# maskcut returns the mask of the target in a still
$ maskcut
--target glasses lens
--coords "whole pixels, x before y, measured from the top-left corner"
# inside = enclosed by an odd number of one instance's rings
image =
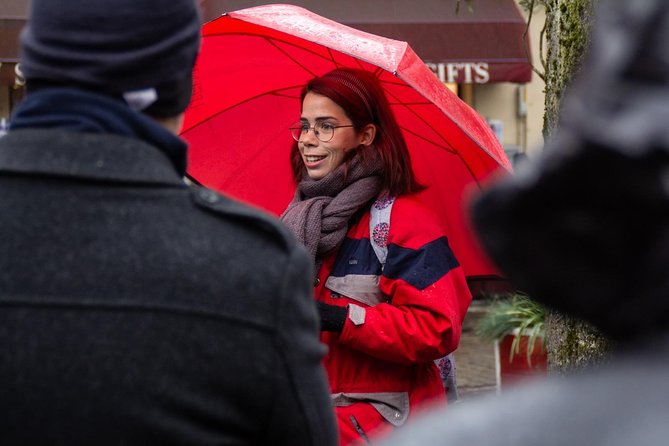
[[[314,131],[314,135],[322,142],[329,142],[333,137],[335,128],[332,124],[325,122],[316,123],[312,129],[307,123],[297,122],[292,124],[289,129],[294,140],[298,141],[306,135],[310,129]]]
[[[332,138],[334,134],[334,127],[332,124],[325,122],[320,122],[315,125],[316,137],[322,142],[329,142]]]
[[[289,129],[294,140],[299,141],[302,135],[307,132],[309,128],[308,125],[304,124],[300,122],[296,122],[291,125]]]

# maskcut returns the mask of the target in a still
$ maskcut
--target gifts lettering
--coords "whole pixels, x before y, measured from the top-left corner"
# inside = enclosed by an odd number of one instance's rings
[[[489,67],[488,63],[484,62],[464,62],[442,63],[429,63],[428,61],[427,65],[438,77],[442,82],[453,83],[486,83],[490,80]]]

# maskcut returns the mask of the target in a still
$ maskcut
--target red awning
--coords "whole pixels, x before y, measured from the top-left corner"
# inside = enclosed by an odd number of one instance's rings
[[[471,0],[470,6],[463,0],[456,14],[455,3],[442,0],[340,0],[334,1],[312,0],[297,0],[289,3],[304,7],[320,15],[361,30],[398,40],[407,41],[418,55],[446,82],[471,83],[504,82],[530,82],[532,73],[529,57],[529,38],[525,34],[526,24],[514,0]],[[269,3],[268,1],[239,0],[202,0],[204,20],[211,20],[226,12]]]
[[[456,15],[455,3],[442,0],[339,0],[335,1],[313,0],[293,0],[289,3],[304,7],[318,14],[361,30],[398,40],[407,41],[420,57],[446,82],[471,83],[504,82],[530,82],[532,73],[529,59],[529,38],[524,36],[526,24],[513,0],[471,0],[471,10],[463,0]],[[28,0],[3,0],[3,9],[0,13],[0,62],[18,62],[18,36],[27,16]],[[203,17],[207,22],[225,12],[270,3],[266,0],[200,0],[203,10]],[[4,70],[0,68],[0,77],[13,77],[13,67],[6,66]]]
[[[19,50],[19,33],[26,21],[29,0],[2,0],[3,5],[0,11],[0,63],[7,62],[17,62]]]
[[[28,0],[2,0],[2,7],[0,10],[0,85],[13,85],[15,81],[15,65],[18,61],[19,57],[19,34],[25,23],[28,11]]]
[[[25,19],[13,18],[12,19],[0,17],[0,63],[18,62],[19,44],[19,34],[25,22]]]

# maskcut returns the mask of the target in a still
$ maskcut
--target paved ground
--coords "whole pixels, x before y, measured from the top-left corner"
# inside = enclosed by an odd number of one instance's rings
[[[481,340],[474,331],[479,318],[485,313],[485,304],[474,300],[464,322],[463,331],[459,348],[455,353],[456,369],[456,376],[460,401],[464,402],[477,396],[493,394],[497,393],[497,374],[494,342]]]

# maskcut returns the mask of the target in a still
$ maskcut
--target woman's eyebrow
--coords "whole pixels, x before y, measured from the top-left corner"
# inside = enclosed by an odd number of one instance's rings
[[[339,119],[333,116],[324,116],[322,117],[317,117],[315,118],[315,122],[327,120],[334,120],[338,121]],[[300,118],[301,121],[308,122],[308,119],[304,118]]]

